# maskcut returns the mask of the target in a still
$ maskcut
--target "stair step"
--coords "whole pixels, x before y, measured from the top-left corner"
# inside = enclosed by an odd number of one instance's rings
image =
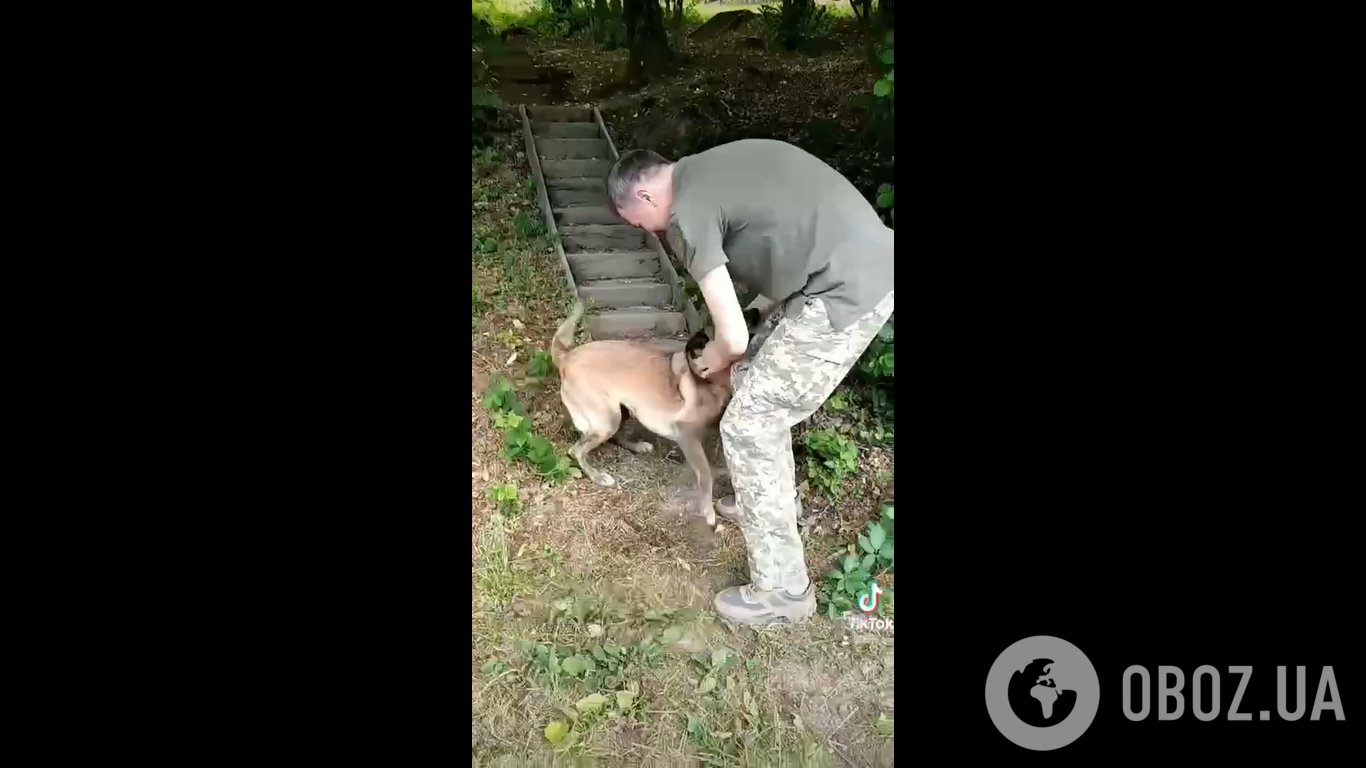
[[[555,220],[558,225],[577,225],[600,224],[620,225],[627,224],[613,210],[606,206],[573,206],[571,207],[557,207],[553,209]]]
[[[542,174],[548,179],[559,179],[577,177],[595,177],[600,183],[605,185],[605,179],[612,166],[612,161],[599,159],[541,159]]]
[[[670,337],[664,338],[655,338],[648,341],[651,345],[657,347],[662,351],[671,354],[685,350],[687,342],[685,339]]]
[[[601,307],[620,309],[669,305],[673,299],[672,288],[663,282],[628,281],[619,279],[596,282],[581,282],[579,293],[585,300],[592,299]]]
[[[576,282],[581,283],[594,280],[657,276],[660,272],[659,256],[652,251],[632,251],[630,252],[585,252],[565,253]]]
[[[596,125],[592,112],[591,107],[551,106],[529,106],[526,107],[528,117],[532,121],[555,122],[584,122]]]
[[[678,333],[686,333],[686,321],[680,312],[649,311],[629,312],[620,311],[589,316],[585,317],[585,326],[595,340],[646,337],[668,337]]]
[[[609,198],[605,191],[595,190],[563,189],[552,189],[548,191],[552,207],[559,208],[582,205],[595,206],[608,206]]]
[[[532,122],[532,133],[535,138],[595,139],[601,137],[596,122]]]
[[[605,176],[601,177],[572,177],[553,179],[546,177],[546,183],[548,190],[575,191],[591,191],[606,196]]]
[[[547,138],[536,141],[536,148],[539,156],[544,160],[579,159],[596,159],[611,160],[607,141],[599,138],[583,139],[576,138],[570,139],[551,139]]]
[[[644,230],[627,225],[587,224],[589,225],[570,225],[558,227],[565,252],[636,251],[645,249],[647,245]]]

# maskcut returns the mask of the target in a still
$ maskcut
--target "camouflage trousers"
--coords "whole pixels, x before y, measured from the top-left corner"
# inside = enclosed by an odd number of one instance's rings
[[[748,552],[752,585],[758,589],[802,592],[808,584],[803,546],[797,526],[798,508],[791,428],[813,414],[834,391],[893,312],[895,292],[890,293],[870,312],[844,331],[832,329],[825,305],[819,298],[810,298],[797,315],[784,317],[749,362],[737,365],[732,374],[734,393],[720,425],[723,449],[735,492]]]

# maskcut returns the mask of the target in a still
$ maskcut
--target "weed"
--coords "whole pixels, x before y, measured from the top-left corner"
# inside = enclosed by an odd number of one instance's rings
[[[860,371],[870,377],[877,378],[894,378],[894,324],[893,319],[889,318],[888,322],[881,328],[862,355],[857,365]]]
[[[498,509],[499,513],[507,517],[512,517],[522,512],[516,483],[508,483],[491,486],[488,490],[489,496]]]
[[[579,469],[571,464],[567,456],[558,455],[552,443],[531,432],[531,420],[524,413],[514,394],[511,383],[504,377],[499,376],[490,386],[484,398],[484,406],[491,411],[492,424],[505,434],[505,447],[502,455],[509,460],[520,458],[530,464],[543,476],[553,484],[568,478],[578,478],[583,475]]]
[[[530,239],[539,235],[544,231],[544,226],[524,210],[519,210],[513,218],[512,224],[518,236],[524,239]]]
[[[537,378],[547,378],[555,372],[555,367],[552,359],[549,353],[544,350],[537,349],[529,363],[528,370],[530,375]]]
[[[807,451],[807,475],[832,498],[840,498],[843,494],[843,482],[847,475],[857,469],[858,446],[836,430],[828,429],[808,430],[803,438]]]

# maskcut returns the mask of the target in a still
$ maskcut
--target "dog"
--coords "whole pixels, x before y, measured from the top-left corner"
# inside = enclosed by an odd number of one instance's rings
[[[609,439],[636,454],[653,451],[653,444],[624,440],[617,432],[627,411],[654,434],[676,441],[697,479],[700,511],[709,526],[716,526],[716,516],[712,500],[713,476],[702,441],[707,428],[718,424],[731,394],[730,367],[704,379],[696,374],[695,361],[710,338],[702,330],[693,335],[682,352],[669,353],[646,343],[621,340],[596,341],[574,348],[574,330],[583,313],[583,304],[577,302],[570,316],[558,328],[551,342],[551,357],[559,371],[561,399],[581,436],[569,453],[591,481],[603,486],[615,485],[614,478],[589,464],[586,454]]]

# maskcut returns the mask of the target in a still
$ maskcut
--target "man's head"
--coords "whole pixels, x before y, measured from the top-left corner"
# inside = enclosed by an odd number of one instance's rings
[[[667,229],[672,207],[672,163],[653,151],[636,149],[622,154],[607,176],[607,189],[617,214],[631,224],[652,231],[663,231]]]

